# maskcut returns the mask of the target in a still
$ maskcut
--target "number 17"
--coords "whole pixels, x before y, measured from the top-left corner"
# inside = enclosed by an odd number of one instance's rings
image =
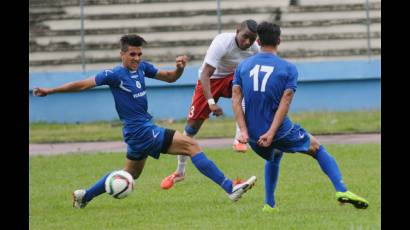
[[[269,66],[261,65],[263,66],[258,65],[254,65],[256,66],[250,71],[250,77],[254,76],[253,81],[253,88],[256,93],[259,89],[259,81],[258,74],[259,76],[259,71],[264,72],[266,72],[265,76],[263,78],[261,87],[260,91],[263,92],[265,92],[266,84],[274,69],[274,67],[273,66]]]

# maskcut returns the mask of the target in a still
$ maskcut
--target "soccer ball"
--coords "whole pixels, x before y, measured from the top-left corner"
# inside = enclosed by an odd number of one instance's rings
[[[134,181],[132,175],[127,172],[123,170],[113,171],[106,179],[105,182],[105,186],[106,192],[110,195],[115,198],[120,199],[127,197],[132,191],[134,188]]]

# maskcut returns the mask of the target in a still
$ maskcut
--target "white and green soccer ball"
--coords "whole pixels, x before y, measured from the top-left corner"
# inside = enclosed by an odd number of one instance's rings
[[[105,182],[105,188],[107,193],[113,197],[119,199],[125,198],[126,197],[133,191],[135,183],[131,174],[123,170],[113,171],[106,179]]]

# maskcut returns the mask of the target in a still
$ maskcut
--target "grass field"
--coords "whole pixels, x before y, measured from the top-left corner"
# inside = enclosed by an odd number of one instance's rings
[[[308,156],[296,154],[285,154],[282,160],[281,169],[276,195],[277,202],[280,212],[275,214],[266,214],[261,211],[264,198],[263,170],[265,162],[254,153],[244,154],[233,153],[230,149],[210,150],[206,151],[207,155],[231,178],[256,175],[258,179],[256,186],[236,203],[232,203],[220,188],[197,171],[192,164],[188,163],[187,179],[169,191],[160,190],[159,184],[163,177],[175,169],[175,157],[163,154],[159,160],[149,159],[144,172],[136,182],[136,190],[128,197],[122,200],[116,200],[105,194],[95,199],[85,209],[79,210],[71,208],[71,192],[75,189],[89,186],[107,172],[122,167],[124,160],[124,154],[91,154],[30,157],[29,162],[29,203],[29,229],[85,229],[243,229],[290,229],[294,230],[319,229],[381,229],[381,205],[380,200],[381,178],[380,161],[381,157],[380,144],[361,144],[359,145],[328,145],[327,148],[336,159],[343,174],[345,182],[350,190],[365,197],[371,204],[367,210],[358,210],[350,205],[341,206],[335,201],[333,187],[321,170],[316,161]]]
[[[345,133],[376,132],[380,132],[381,126],[381,114],[379,109],[375,111],[332,112],[310,112],[290,114],[290,118],[295,122],[300,124],[311,133],[316,134]],[[30,143],[46,143],[65,142],[88,141],[101,141],[122,140],[122,133],[119,121],[114,122],[100,122],[76,124],[70,124],[30,123],[29,128],[29,139]],[[195,138],[220,137],[233,137],[235,130],[235,124],[233,119],[223,118],[207,120]],[[185,125],[185,120],[175,122],[159,121],[156,123],[161,126],[178,130],[182,132]]]

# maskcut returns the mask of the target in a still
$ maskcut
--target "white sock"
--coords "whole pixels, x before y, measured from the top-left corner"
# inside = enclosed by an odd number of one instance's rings
[[[181,174],[185,174],[186,163],[189,158],[189,156],[182,155],[178,155],[177,157],[178,161],[177,170],[176,168],[177,173]],[[184,131],[183,135],[192,137],[195,135],[191,136],[189,135]]]
[[[235,136],[233,142],[234,145],[238,143],[238,140],[237,140],[240,136],[241,135],[238,123],[235,123],[236,127],[236,131]]]
[[[235,136],[233,142],[234,145],[238,143],[238,140],[237,140],[240,136],[241,135],[240,130],[238,123],[234,123],[236,124],[236,131]],[[245,112],[245,103],[243,98],[242,103],[242,107],[244,114]]]
[[[178,174],[185,174],[185,172],[186,162],[189,157],[184,155],[179,155],[177,156],[178,160],[177,170],[176,170]]]

